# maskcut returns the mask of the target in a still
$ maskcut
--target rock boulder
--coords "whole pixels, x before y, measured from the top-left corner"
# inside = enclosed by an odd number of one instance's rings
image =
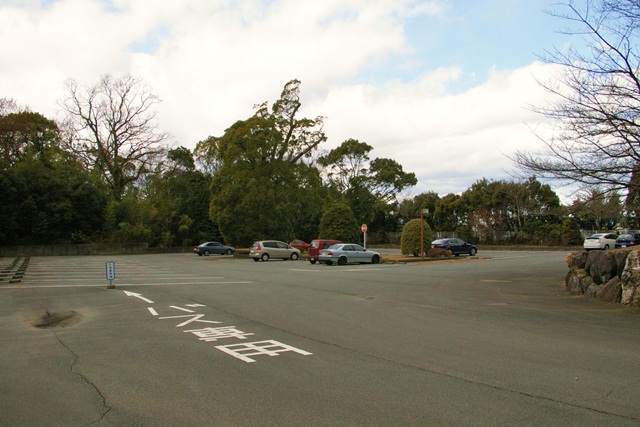
[[[569,270],[565,278],[565,284],[569,292],[574,295],[582,294],[591,298],[595,298],[605,301],[619,303],[636,306],[640,306],[640,249],[626,251],[621,250],[592,251],[588,252],[584,251],[567,254],[566,260]]]

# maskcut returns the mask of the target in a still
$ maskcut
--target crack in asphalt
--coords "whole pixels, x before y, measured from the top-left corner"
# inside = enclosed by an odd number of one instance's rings
[[[71,354],[73,355],[73,360],[69,368],[69,372],[78,376],[87,384],[92,387],[101,399],[104,410],[98,419],[97,419],[89,424],[95,424],[103,420],[107,414],[112,408],[107,405],[106,398],[96,384],[92,382],[89,378],[77,370],[75,368],[78,363],[80,358],[78,354],[71,349],[58,335],[55,331],[51,331],[61,345]]]

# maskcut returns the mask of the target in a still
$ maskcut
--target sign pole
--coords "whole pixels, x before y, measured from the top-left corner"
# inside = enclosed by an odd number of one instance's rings
[[[106,278],[109,282],[108,286],[107,284],[107,289],[114,289],[115,285],[113,284],[113,280],[115,280],[115,262],[113,261],[107,261],[106,264]]]
[[[364,234],[364,247],[366,250],[366,244],[367,232],[368,228],[366,223],[363,223],[361,226],[361,230]]]
[[[421,212],[420,216],[421,222],[421,260],[424,260],[424,214],[428,214],[430,210],[426,209],[422,209]]]
[[[421,226],[421,240],[420,238],[421,246],[421,252],[420,250],[421,256],[421,260],[424,260],[424,227],[423,212],[422,210],[420,214]]]

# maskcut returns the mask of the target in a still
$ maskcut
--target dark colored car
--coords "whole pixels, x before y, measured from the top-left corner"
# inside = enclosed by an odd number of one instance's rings
[[[235,248],[230,246],[224,245],[219,242],[212,241],[203,243],[193,248],[192,252],[197,254],[200,256],[207,256],[211,254],[232,255],[235,253]]]
[[[303,241],[299,239],[295,239],[289,243],[290,245],[291,246],[298,249],[302,252],[307,251],[310,246],[310,244]]]
[[[315,264],[317,262],[319,254],[320,254],[320,250],[330,247],[330,246],[339,243],[343,243],[339,240],[325,239],[314,239],[311,243],[308,249],[308,253],[309,257],[308,258],[311,264]]]
[[[619,235],[615,242],[615,248],[619,248],[623,247],[634,246],[640,244],[640,233],[636,232],[627,232]]]
[[[477,253],[477,247],[474,245],[457,238],[445,238],[443,239],[439,239],[432,242],[432,248],[438,248],[445,249],[451,251],[453,255],[458,256],[461,254],[467,254],[474,257]]]

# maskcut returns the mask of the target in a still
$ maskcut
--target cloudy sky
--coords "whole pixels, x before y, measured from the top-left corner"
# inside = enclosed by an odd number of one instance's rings
[[[61,118],[58,103],[64,96],[64,81],[71,77],[83,85],[93,85],[105,74],[119,76],[128,73],[142,78],[163,101],[158,107],[159,127],[173,136],[173,145],[191,148],[210,135],[221,136],[230,125],[253,114],[255,104],[277,100],[286,82],[299,78],[304,117],[326,116],[327,151],[350,137],[374,146],[370,156],[392,158],[418,177],[419,184],[409,191],[413,195],[428,191],[444,194],[462,192],[479,179],[510,179],[515,167],[507,157],[516,150],[535,149],[539,143],[530,128],[543,129],[542,119],[526,107],[545,103],[545,94],[535,80],[548,80],[551,70],[537,59],[546,49],[568,45],[572,40],[559,32],[567,23],[544,12],[558,9],[557,0],[127,0],[0,0],[0,98],[13,98],[21,105],[55,119]]]

